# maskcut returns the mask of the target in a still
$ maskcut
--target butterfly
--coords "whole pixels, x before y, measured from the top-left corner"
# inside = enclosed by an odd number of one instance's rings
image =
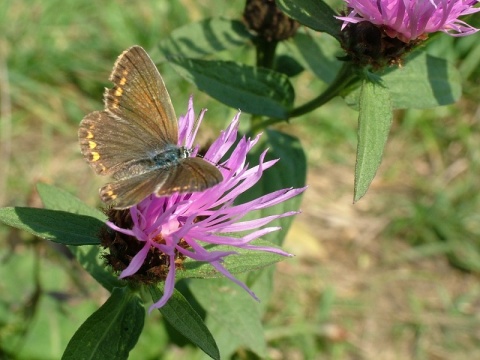
[[[135,205],[151,194],[158,196],[165,196],[177,192],[182,193],[202,191],[219,183],[224,179],[217,167],[203,158],[191,157],[192,150],[178,145],[178,123],[170,98],[161,76],[152,60],[141,46],[133,46],[125,51],[118,57],[109,79],[115,85],[110,89],[106,89],[104,97],[105,110],[93,112],[85,116],[80,123],[78,134],[82,155],[98,175],[110,175],[114,181],[106,184],[99,191],[101,200],[117,209],[124,209]]]

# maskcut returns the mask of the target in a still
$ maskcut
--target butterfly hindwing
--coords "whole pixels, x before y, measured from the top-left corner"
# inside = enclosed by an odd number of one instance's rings
[[[223,178],[221,173],[217,167],[203,159],[195,157],[188,157],[180,160],[178,164],[170,169],[169,174],[164,183],[155,191],[158,196],[173,194],[175,192],[193,192],[202,191],[219,183]]]
[[[154,193],[158,196],[170,195],[175,192],[189,192],[202,191],[219,183],[223,178],[219,170],[213,165],[202,159],[188,157],[173,165],[155,169],[149,172],[107,184],[100,189],[100,198],[106,203],[113,204],[114,208],[120,209],[129,207],[138,203],[150,194]]]
[[[139,134],[121,119],[112,116],[108,113],[104,111],[97,111],[89,114],[81,121],[78,132],[81,151],[87,161],[97,174],[102,175],[112,175],[117,178],[117,174],[125,172],[132,162],[137,162],[142,159],[146,159],[150,156],[146,149],[148,147],[150,153],[161,150],[156,142],[149,141],[144,137],[138,136]]]
[[[122,209],[130,207],[138,203],[154,192],[158,185],[163,183],[168,175],[168,169],[158,169],[153,172],[146,173],[107,184],[99,190],[101,200],[117,209]]]

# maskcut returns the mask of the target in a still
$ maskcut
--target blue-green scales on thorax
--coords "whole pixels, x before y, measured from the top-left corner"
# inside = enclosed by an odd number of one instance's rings
[[[191,153],[191,150],[184,147],[179,147],[173,144],[167,145],[157,152],[152,152],[149,158],[138,159],[132,160],[124,164],[124,166],[115,174],[114,178],[117,180],[129,178],[162,168],[169,168],[178,165],[181,159],[189,157]]]

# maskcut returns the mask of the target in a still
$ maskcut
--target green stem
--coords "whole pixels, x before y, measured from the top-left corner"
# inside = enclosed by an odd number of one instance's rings
[[[256,63],[257,67],[269,68],[273,68],[276,48],[279,41],[268,41],[261,37],[257,37],[254,41],[255,46],[256,50]],[[265,127],[261,125],[264,123],[262,116],[252,115],[250,121],[250,129],[249,133],[255,134]],[[259,129],[257,131],[253,129]]]
[[[335,79],[324,92],[317,97],[302,105],[290,111],[287,118],[297,117],[306,114],[323,105],[335,97],[341,94],[341,92],[357,83],[361,78],[358,72],[357,68],[353,67],[350,63],[346,62],[339,71]],[[278,119],[272,118],[261,121],[261,118],[252,118],[251,127],[251,133],[255,134],[260,132],[269,126],[285,121],[285,119]]]
[[[301,106],[294,109],[289,112],[289,118],[297,117],[306,114],[323,105],[332,99],[340,94],[341,92],[360,80],[359,76],[356,69],[349,62],[345,62],[334,80],[324,92],[317,97],[313,99]]]
[[[268,41],[261,37],[257,37],[254,42],[256,49],[256,63],[257,67],[272,68],[274,63],[276,47],[277,47],[278,41]]]

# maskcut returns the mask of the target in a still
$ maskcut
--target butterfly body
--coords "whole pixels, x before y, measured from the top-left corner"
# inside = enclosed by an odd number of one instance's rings
[[[181,162],[181,160],[190,156],[191,150],[184,147],[181,147],[171,144],[164,147],[164,149],[151,152],[148,158],[136,159],[126,163],[122,169],[117,170],[113,176],[115,180],[120,180],[154,171],[163,168],[167,169],[173,166],[178,166]]]
[[[100,189],[101,200],[119,209],[131,207],[153,193],[159,196],[167,195],[177,192],[189,192],[202,191],[219,183],[223,178],[216,166],[201,158],[191,157],[191,150],[178,144],[178,124],[171,101],[160,74],[146,52],[140,46],[134,46],[122,53],[116,61],[110,79],[114,83],[114,87],[105,91],[105,110],[92,112],[81,121],[78,133],[81,151],[89,165],[100,175],[110,175],[115,181],[107,184]]]

